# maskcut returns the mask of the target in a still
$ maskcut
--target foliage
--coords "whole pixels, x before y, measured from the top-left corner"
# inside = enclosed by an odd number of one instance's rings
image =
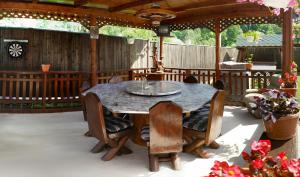
[[[298,67],[296,63],[293,61],[290,67],[290,72],[287,72],[285,73],[283,78],[280,77],[278,81],[281,86],[285,88],[294,88],[296,87],[297,79],[297,67]]]
[[[131,28],[127,27],[123,27],[113,26],[108,25],[101,28],[100,29],[100,33],[106,35],[116,36],[125,37],[143,39],[148,40],[155,40],[155,33],[152,31],[143,29]]]
[[[221,39],[222,46],[234,46],[236,43],[236,41],[238,37],[239,36],[243,34],[243,32],[240,26],[239,25],[235,25],[230,27],[229,28],[222,32],[222,41]]]
[[[204,28],[202,29],[198,28],[194,30],[187,30],[177,31],[173,31],[172,34],[174,37],[179,39],[185,43],[189,44],[206,45],[214,45],[215,43],[215,34],[211,31],[208,29]]]
[[[24,19],[5,18],[5,19],[0,20],[0,26],[4,26],[7,27],[11,26],[15,27],[45,29],[50,30],[54,30],[76,32],[81,32],[86,33],[89,31],[84,27],[77,23],[70,22],[52,21],[46,20]],[[235,25],[230,27],[222,32],[222,46],[234,46],[236,42],[238,36],[242,34],[247,31],[258,31],[264,34],[281,34],[281,29],[278,25],[264,24],[262,25]],[[186,43],[198,45],[208,45],[212,46],[215,45],[215,33],[205,28],[199,28],[193,30],[173,31],[172,36]],[[100,33],[106,35],[126,37],[131,37],[140,39],[151,40],[157,40],[155,33],[149,30],[124,27],[110,26],[105,26],[100,29]],[[175,41],[169,38],[166,38],[166,42]]]
[[[215,161],[210,173],[208,177],[269,177],[300,177],[300,159],[293,159],[289,160],[284,152],[279,153],[276,159],[269,155],[271,148],[271,142],[268,140],[262,140],[258,141],[254,141],[251,146],[251,150],[250,154],[244,151],[242,153],[243,159],[248,163],[249,169],[247,170],[243,169],[237,165],[232,165],[230,166],[227,162],[223,161]]]
[[[248,31],[243,34],[243,35],[245,38],[249,37],[253,37],[254,38],[254,42],[260,39],[261,37],[261,33],[256,31],[251,31],[253,30],[249,31]]]
[[[267,98],[262,98],[256,97],[256,100],[257,106],[261,113],[264,120],[271,120],[275,123],[278,119],[284,116],[291,114],[295,114],[299,112],[300,111],[299,106],[295,99],[284,92],[281,92],[277,90],[265,90],[262,94]]]
[[[246,59],[246,62],[249,63],[253,63],[253,60],[254,54],[251,53],[251,55],[250,53]]]

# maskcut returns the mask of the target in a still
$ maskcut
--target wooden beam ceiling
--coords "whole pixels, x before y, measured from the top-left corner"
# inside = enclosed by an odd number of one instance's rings
[[[126,22],[137,25],[138,26],[144,26],[142,25],[147,24],[151,25],[151,22],[138,18],[134,16],[125,14],[111,13],[105,10],[98,9],[94,8],[78,8],[70,6],[55,5],[51,4],[36,3],[32,3],[10,2],[0,2],[0,10],[12,10],[16,11],[16,10],[28,12],[42,12],[46,14],[49,13],[55,13],[59,14],[59,13],[72,15],[72,16],[76,15],[84,17],[92,16],[106,18],[114,20],[115,19],[121,22],[123,19],[125,23]]]
[[[147,5],[145,4],[155,3],[163,1],[164,0],[135,0],[135,1],[128,3],[120,5],[115,7],[112,7],[108,10],[111,12],[117,12],[128,9],[133,8],[138,6]]]
[[[226,6],[231,5],[240,4],[242,3],[237,3],[236,0],[210,0],[210,1],[194,3],[183,6],[178,7],[174,8],[170,8],[169,10],[171,10],[175,12],[179,12],[186,11],[193,9],[208,8],[222,6]]]
[[[76,7],[84,5],[88,3],[90,1],[88,0],[74,0],[74,6],[76,6]]]
[[[207,14],[204,13],[200,14],[189,15],[181,17],[180,17],[170,20],[163,22],[166,24],[175,24],[188,23],[192,23],[198,21],[202,21],[215,19],[230,18],[249,17],[254,17],[271,16],[273,15],[268,8],[262,7],[262,6],[255,9],[249,8],[232,8],[228,9],[225,11],[221,11],[219,12],[211,10],[211,13]]]

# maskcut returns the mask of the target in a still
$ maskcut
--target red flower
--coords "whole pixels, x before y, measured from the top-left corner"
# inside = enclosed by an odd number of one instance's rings
[[[252,165],[254,169],[262,169],[264,166],[264,162],[260,159],[256,159],[252,161],[251,164]]]
[[[280,77],[278,80],[278,82],[280,85],[284,83],[284,80]]]
[[[280,152],[277,157],[278,160],[287,160],[286,152]]]
[[[220,161],[216,161],[215,160],[214,165],[211,169],[213,172],[218,174],[218,173],[224,169],[230,168],[229,167],[229,166],[227,162],[223,161],[222,162]]]
[[[243,159],[247,161],[250,159],[250,155],[245,151],[243,151],[242,154]]]
[[[251,146],[251,150],[252,154],[255,154],[263,156],[263,157],[267,155],[269,152],[271,148],[271,144],[270,140],[259,140],[258,142],[256,141],[253,142]]]

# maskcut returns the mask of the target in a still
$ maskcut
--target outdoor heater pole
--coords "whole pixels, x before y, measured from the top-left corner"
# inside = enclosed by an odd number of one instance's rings
[[[289,10],[285,12],[282,9],[283,17],[283,37],[282,56],[282,75],[283,77],[285,72],[289,72],[290,70],[291,61],[293,57],[293,41],[292,22],[292,10],[290,7]]]
[[[215,32],[216,44],[215,51],[216,55],[215,66],[216,76],[216,80],[220,80],[221,79],[220,66],[219,68],[220,58],[220,53],[221,41],[221,37],[220,22],[218,19],[215,24]]]
[[[97,83],[97,61],[96,63],[97,57],[97,40],[99,36],[99,28],[97,26],[96,21],[96,17],[92,17],[90,23],[90,50],[91,68],[91,86],[95,86]]]
[[[164,43],[163,45],[164,37],[162,36],[160,36],[160,51],[159,49],[160,53],[159,57],[160,55],[160,61],[162,66],[163,56],[163,47]]]

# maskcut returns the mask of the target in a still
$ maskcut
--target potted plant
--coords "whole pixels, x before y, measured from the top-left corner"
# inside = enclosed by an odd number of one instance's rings
[[[268,155],[271,149],[271,142],[268,140],[261,140],[259,141],[254,141],[251,146],[251,153],[249,154],[243,150],[242,154],[243,158],[248,164],[248,167],[242,168],[237,165],[230,165],[225,161],[215,161],[210,173],[209,173],[208,177],[268,177],[300,177],[300,159],[288,159],[285,152],[280,152],[276,158]]]
[[[290,72],[288,72],[284,73],[284,77],[280,77],[278,81],[281,87],[280,90],[281,90],[295,97],[297,94],[297,64],[294,62],[293,61],[290,67]]]
[[[41,64],[41,68],[43,72],[49,72],[50,66],[52,65],[48,64]]]
[[[247,70],[251,70],[253,66],[253,58],[254,54],[249,54],[249,55],[246,60],[246,68]]]
[[[259,110],[260,114],[263,119],[266,131],[267,136],[272,139],[279,140],[288,140],[296,135],[298,123],[300,116],[299,110],[299,106],[294,97],[292,97],[286,93],[278,90],[267,90],[262,94],[266,97],[262,98],[256,98],[257,103],[257,109]]]

